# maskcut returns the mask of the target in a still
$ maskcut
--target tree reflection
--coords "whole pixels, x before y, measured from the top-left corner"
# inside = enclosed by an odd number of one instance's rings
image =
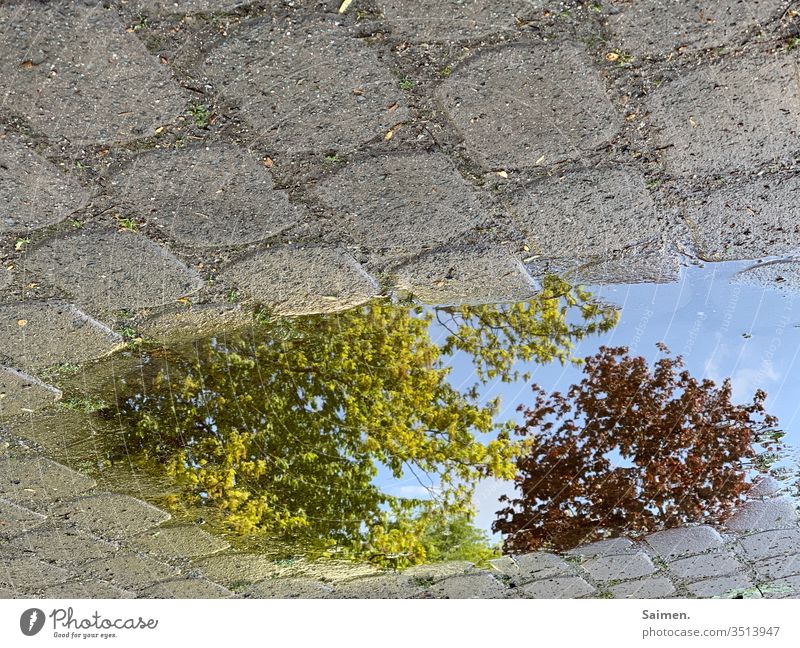
[[[755,459],[754,441],[769,441],[771,429],[778,420],[764,411],[765,392],[757,390],[750,405],[732,405],[730,379],[718,386],[709,379],[698,381],[684,369],[681,357],[671,358],[665,345],[658,345],[664,355],[651,370],[644,358],[629,356],[626,348],[601,348],[599,353],[585,361],[583,380],[564,393],[547,394],[534,384],[535,402],[531,408],[520,407],[525,420],[515,431],[529,446],[517,460],[516,498],[500,498],[509,504],[499,512],[492,529],[505,535],[504,552],[523,552],[545,547],[562,550],[625,531],[647,531],[725,516],[747,491],[746,466]]]
[[[141,391],[124,401],[120,418],[126,426],[126,452],[133,451],[165,469],[180,486],[182,499],[212,505],[224,513],[225,523],[242,534],[265,532],[341,546],[378,562],[399,566],[456,554],[450,543],[457,536],[472,554],[486,549],[485,537],[470,527],[472,489],[477,480],[489,476],[511,480],[520,443],[510,437],[511,425],[494,421],[498,403],[480,404],[474,389],[461,392],[448,382],[448,361],[458,350],[471,354],[479,380],[512,378],[516,359],[572,361],[571,347],[587,334],[611,328],[617,321],[616,309],[591,303],[591,295],[550,277],[540,295],[526,304],[470,307],[433,312],[411,304],[377,302],[349,312],[284,319],[261,318],[255,332],[198,341],[191,351],[162,362]],[[374,484],[381,465],[397,478],[414,474],[428,490],[429,498],[389,496]],[[441,348],[431,340],[430,326],[435,317],[451,330]],[[583,321],[571,323],[577,313]]]

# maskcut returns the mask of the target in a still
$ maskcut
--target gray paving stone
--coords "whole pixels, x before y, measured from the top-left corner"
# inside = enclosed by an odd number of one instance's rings
[[[683,70],[676,78],[665,82],[649,95],[648,104],[656,134],[653,143],[661,153],[668,173],[685,176],[752,169],[773,161],[789,160],[795,151],[794,142],[800,132],[800,88],[796,85],[794,61],[781,53],[764,59],[731,57],[715,64]]]
[[[607,256],[613,252],[659,240],[667,235],[672,228],[663,215],[657,212],[640,176],[621,169],[570,172],[545,179],[525,191],[518,193],[509,200],[509,206],[520,229],[525,233],[533,251],[546,256],[587,259]]]
[[[123,339],[106,326],[83,313],[72,305],[58,300],[41,302],[28,301],[11,304],[0,305],[0,358],[4,358],[6,362],[26,371],[32,371],[55,364],[63,363],[80,364],[112,352],[122,346]]]
[[[314,578],[281,578],[267,579],[256,583],[245,591],[244,595],[249,598],[282,599],[299,598],[303,599],[322,598],[329,598],[333,591],[331,587]]]
[[[544,6],[543,0],[532,0],[525,2],[518,0],[383,0],[376,5],[389,24],[392,37],[414,42],[435,42],[482,38],[488,35],[514,29],[516,17],[527,17],[533,10]]]
[[[230,266],[220,275],[227,284],[235,287],[238,293],[270,308],[275,314],[288,316],[341,311],[362,304],[378,294],[378,285],[346,251],[321,247],[289,247],[284,246],[267,249]]]
[[[730,44],[737,45],[742,35],[768,23],[771,19],[785,10],[785,4],[780,0],[750,0],[743,2],[736,0],[692,0],[675,3],[666,3],[661,0],[639,0],[632,2],[613,0],[609,4],[619,11],[609,16],[609,25],[613,34],[612,42],[637,56],[648,55],[666,55],[678,49],[701,49]]]
[[[649,575],[657,571],[650,559],[643,551],[632,555],[612,555],[595,557],[583,562],[581,566],[595,579],[599,581],[625,580]]]
[[[797,553],[789,555],[782,555],[779,557],[756,562],[752,565],[758,575],[764,580],[772,580],[784,578],[792,576],[800,575],[800,554]]]
[[[270,173],[249,151],[227,144],[213,144],[176,149],[161,149],[139,156],[125,169],[111,179],[111,184],[120,201],[119,210],[127,216],[146,221],[177,242],[196,247],[236,246],[269,238],[297,224],[300,209],[289,203],[287,192],[274,189]]]
[[[680,578],[687,579],[698,579],[733,575],[742,570],[744,566],[729,553],[709,553],[677,560],[669,563],[669,569]]]
[[[411,578],[403,574],[385,574],[343,582],[336,585],[332,594],[333,598],[360,599],[408,599],[418,597],[424,590]]]
[[[774,530],[741,537],[738,541],[748,559],[760,560],[777,556],[800,553],[800,529],[790,529]]]
[[[510,556],[506,555],[496,559],[489,560],[488,562],[490,571],[498,573],[505,576],[512,577],[518,575],[519,571],[519,568],[515,560]]]
[[[760,594],[755,589],[752,582],[749,577],[743,574],[710,579],[701,581],[688,585],[688,590],[696,596],[704,598],[732,598],[740,595],[745,598],[760,598]]]
[[[610,588],[614,598],[622,599],[633,598],[641,599],[662,598],[670,597],[675,594],[676,590],[673,584],[669,579],[661,577],[653,577],[617,584]]]
[[[34,593],[47,587],[66,581],[72,575],[69,571],[32,558],[14,558],[0,562],[0,586],[6,587],[19,592]]]
[[[47,518],[46,516],[15,504],[0,498],[0,537],[9,537],[26,533],[43,524]]]
[[[102,315],[121,310],[160,306],[173,303],[180,297],[192,294],[202,287],[203,283],[198,274],[189,269],[171,254],[140,234],[86,227],[60,238],[54,239],[28,252],[24,261],[26,271],[42,278],[72,296],[78,305],[88,312]]]
[[[97,450],[97,426],[92,417],[81,411],[57,408],[22,417],[16,417],[3,422],[8,433],[18,438],[34,442],[43,448],[48,456],[92,456]]]
[[[517,302],[530,299],[539,290],[539,284],[530,275],[521,261],[505,251],[496,249],[468,250],[453,249],[424,254],[403,265],[395,271],[397,287],[411,293],[422,302],[432,304],[479,304],[503,302]]]
[[[127,591],[109,583],[101,581],[88,579],[90,580],[72,581],[52,586],[43,590],[41,594],[41,598],[48,599],[124,599],[135,598],[135,593]]]
[[[122,589],[141,590],[148,588],[158,582],[174,578],[180,573],[178,570],[164,563],[145,557],[134,554],[119,553],[115,556],[91,562],[81,567],[81,573],[94,578],[107,581]]]
[[[714,260],[755,259],[776,255],[788,254],[800,248],[800,209],[797,204],[800,197],[800,180],[794,175],[786,176],[780,175],[751,178],[727,178],[725,184],[703,196],[690,201],[686,207],[686,215],[692,227],[698,249],[703,258]],[[758,280],[759,270],[752,274],[744,271],[740,276],[743,282]]]
[[[135,549],[165,558],[174,557],[180,557],[195,558],[215,554],[230,547],[229,543],[194,526],[177,526],[164,528],[148,531],[143,534],[127,540],[127,544]]]
[[[17,140],[0,132],[0,234],[19,233],[58,223],[86,205],[87,193],[77,181],[53,165]]]
[[[774,498],[764,500],[748,501],[743,505],[725,522],[725,526],[732,531],[746,532],[784,528],[792,528],[797,524],[798,518],[797,510],[793,502],[786,498]]]
[[[648,543],[662,559],[669,561],[693,554],[697,554],[720,547],[724,542],[722,536],[712,527],[703,524],[703,526],[670,529],[652,534],[645,538]]]
[[[800,576],[796,576],[759,584],[757,588],[761,591],[764,598],[796,598],[800,592]]]
[[[12,539],[11,546],[40,559],[62,566],[77,566],[90,561],[108,557],[116,553],[118,549],[115,545],[83,532],[57,528],[50,525],[43,525],[36,529],[20,535]]]
[[[0,366],[0,418],[12,417],[22,413],[33,412],[53,404],[61,398],[61,392],[57,389],[44,383],[33,377],[13,369]]]
[[[507,594],[507,588],[489,573],[476,573],[450,577],[437,583],[430,588],[430,592],[438,598],[459,599],[475,599],[504,598]]]
[[[266,20],[243,28],[231,34],[225,42],[214,50],[203,65],[203,72],[210,77],[218,91],[241,106],[242,114],[276,150],[290,154],[349,150],[377,136],[383,136],[393,126],[409,118],[404,91],[400,89],[398,80],[385,69],[373,49],[349,35],[345,27],[320,22],[304,27],[293,28]]]
[[[731,283],[762,288],[770,288],[790,296],[796,294],[800,287],[800,261],[793,260],[789,261],[776,261],[757,264],[735,274],[731,279]]]
[[[242,584],[249,584],[278,575],[282,570],[272,559],[260,554],[237,553],[212,556],[199,562],[198,566],[209,579],[219,583],[236,591],[240,591]]]
[[[600,556],[622,556],[635,554],[639,552],[639,548],[629,539],[624,537],[619,537],[598,541],[569,550],[565,553],[572,555],[591,557]]]
[[[526,582],[530,580],[543,579],[559,576],[573,575],[574,571],[567,562],[557,555],[543,552],[535,552],[527,554],[519,555],[514,557],[517,568],[517,574],[512,574],[516,582]]]
[[[770,476],[764,476],[755,480],[752,487],[747,492],[747,497],[753,498],[756,497],[766,497],[778,495],[783,487],[776,479]]]
[[[557,599],[580,598],[591,594],[595,591],[593,587],[582,578],[573,576],[567,577],[551,578],[530,583],[516,588],[515,595],[528,598]]]
[[[81,145],[92,142],[107,143],[135,139],[152,135],[157,127],[170,121],[183,110],[186,98],[166,68],[147,52],[143,44],[115,18],[115,12],[105,10],[99,5],[92,7],[79,3],[62,3],[58,6],[15,2],[0,6],[0,66],[4,71],[0,84],[0,94],[4,105],[25,117],[37,131]]]
[[[594,285],[614,283],[636,284],[643,283],[671,283],[679,280],[680,276],[681,257],[677,254],[671,242],[666,240],[657,240],[622,249],[609,251],[604,258],[591,261],[563,275],[571,281]],[[670,238],[677,240],[685,238],[680,229],[676,228]]]
[[[426,580],[436,582],[448,578],[464,574],[472,569],[473,564],[467,561],[449,561],[436,563],[417,565],[405,570],[403,573],[406,577],[416,581],[421,581]]]
[[[52,513],[53,517],[79,529],[88,531],[102,538],[113,539],[125,539],[158,525],[170,519],[169,514],[133,497],[114,493],[102,493],[66,502],[55,508]]]
[[[0,461],[0,496],[8,500],[25,505],[37,505],[76,496],[94,487],[96,483],[93,479],[84,476],[64,466],[43,457],[12,457]]]
[[[174,341],[180,339],[194,339],[241,329],[253,324],[253,314],[238,304],[198,304],[188,307],[180,306],[169,308],[148,317],[137,325],[137,331],[147,339],[163,342]]]
[[[449,117],[461,132],[471,153],[489,167],[497,169],[531,167],[538,163],[548,165],[558,161],[579,158],[613,138],[622,121],[607,97],[602,79],[591,66],[589,56],[581,46],[566,41],[509,47],[480,54],[456,69],[437,91],[437,95]]]
[[[140,596],[148,598],[171,599],[214,599],[231,597],[233,593],[221,586],[205,579],[195,578],[187,578],[158,583],[142,591]]]
[[[320,181],[315,193],[322,203],[335,211],[337,226],[344,229],[355,241],[372,249],[397,249],[414,252],[460,238],[486,220],[486,210],[474,188],[463,179],[447,157],[439,153],[385,155],[349,163],[339,172]]]

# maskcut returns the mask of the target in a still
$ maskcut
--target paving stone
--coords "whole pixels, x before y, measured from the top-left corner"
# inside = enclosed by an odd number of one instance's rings
[[[97,482],[64,466],[43,457],[13,457],[0,461],[0,496],[8,500],[25,505],[36,505],[75,496],[94,487]]]
[[[355,241],[372,249],[399,249],[414,252],[460,238],[485,221],[486,210],[473,187],[464,180],[447,157],[439,153],[419,153],[417,154],[383,155],[375,158],[348,163],[341,171],[320,181],[316,193],[321,202],[336,212],[336,221]]]
[[[784,578],[792,576],[800,575],[800,554],[782,555],[778,557],[756,562],[752,564],[757,574],[765,580],[772,580]]]
[[[86,205],[87,193],[75,179],[60,170],[17,140],[0,132],[0,234],[19,233],[58,223]]]
[[[687,204],[685,213],[692,227],[698,250],[702,257],[711,260],[755,259],[792,253],[800,247],[800,209],[797,204],[800,199],[800,179],[793,175],[788,176],[781,175],[752,178],[728,178],[725,184],[701,197],[694,199]],[[749,271],[739,275],[744,282],[760,279],[758,265],[752,278]],[[784,270],[791,274],[792,270]],[[760,285],[771,283],[767,281]]]
[[[413,579],[401,574],[386,574],[342,582],[336,585],[332,594],[333,598],[360,599],[408,599],[418,597],[424,590]]]
[[[507,588],[489,573],[476,573],[450,577],[437,583],[430,588],[430,592],[438,598],[459,599],[475,599],[504,598],[507,594]]]
[[[669,563],[669,569],[680,578],[687,579],[698,579],[732,575],[742,570],[743,566],[731,555],[727,553],[710,553],[681,559]]]
[[[231,597],[233,593],[221,586],[204,579],[196,578],[186,578],[188,579],[175,580],[158,583],[142,591],[141,596],[148,598],[169,599],[214,599]]]
[[[741,537],[739,543],[748,559],[760,560],[777,556],[800,553],[800,530],[796,529],[773,530]]]
[[[744,598],[760,598],[760,594],[755,589],[749,577],[743,574],[732,575],[721,578],[714,578],[693,583],[687,586],[689,591],[699,597],[708,598],[714,597],[719,598],[733,598],[740,595]]]
[[[179,243],[199,247],[235,246],[258,241],[274,236],[296,224],[301,211],[289,202],[287,192],[274,189],[270,173],[249,151],[228,144],[214,144],[176,149],[159,149],[136,158],[128,167],[112,178],[111,184],[120,200],[119,210],[127,216],[145,220]]]
[[[0,562],[0,586],[7,587],[20,592],[33,593],[66,580],[72,576],[70,572],[62,568],[51,565],[33,558],[14,558]]]
[[[382,15],[388,21],[392,37],[414,42],[435,42],[482,38],[491,34],[514,29],[517,17],[526,17],[535,9],[542,8],[544,4],[541,0],[523,1],[511,0],[383,0],[377,6]]]
[[[235,591],[241,591],[243,585],[253,583],[280,574],[281,568],[270,558],[260,554],[237,553],[213,556],[202,561],[198,565],[204,574],[211,580],[219,583]]]
[[[44,383],[33,377],[13,369],[0,366],[0,418],[12,417],[24,412],[33,412],[53,404],[61,398],[61,392],[57,389]]]
[[[784,528],[792,528],[797,524],[798,516],[794,503],[788,498],[773,498],[764,500],[748,501],[743,505],[725,522],[725,526],[732,531],[746,532]]]
[[[115,545],[83,532],[57,528],[50,525],[44,525],[34,530],[18,536],[11,541],[11,546],[40,559],[62,566],[74,566],[83,564],[90,561],[108,557],[119,551]]]
[[[189,269],[171,254],[140,234],[97,228],[85,227],[66,236],[49,241],[28,252],[24,261],[25,270],[46,280],[73,297],[79,306],[93,314],[106,314],[121,310],[160,306],[173,303],[180,297],[192,294],[204,285],[197,273]]]
[[[630,539],[623,537],[617,537],[598,541],[566,551],[567,554],[572,555],[591,557],[598,556],[619,556],[632,555],[638,553],[639,549]]]
[[[422,302],[430,304],[477,304],[524,301],[533,297],[539,289],[539,284],[530,275],[521,261],[508,253],[497,249],[471,250],[457,250],[453,249],[424,254],[403,265],[395,271],[397,287],[411,293]]]
[[[274,578],[260,581],[245,591],[245,596],[249,598],[280,599],[299,598],[303,599],[320,598],[329,598],[332,592],[331,587],[313,578]]]
[[[488,561],[489,569],[505,576],[512,577],[519,575],[519,568],[515,560],[510,556],[502,556],[502,557]]]
[[[583,578],[573,576],[569,577],[552,578],[534,582],[518,587],[514,593],[523,597],[531,598],[554,599],[580,598],[591,594],[595,591],[593,587],[586,582]]]
[[[415,581],[430,581],[437,582],[443,579],[464,574],[472,569],[473,563],[465,561],[447,561],[445,562],[417,565],[405,570],[403,574],[407,577]]]
[[[166,68],[147,52],[143,44],[115,18],[115,12],[78,3],[61,3],[57,6],[19,2],[5,3],[0,8],[0,66],[4,71],[0,84],[0,93],[4,104],[27,119],[34,129],[54,138],[63,138],[76,145],[91,143],[108,143],[151,136],[159,125],[169,122],[182,112],[187,99]]]
[[[653,144],[661,153],[667,172],[677,175],[710,174],[717,172],[754,169],[765,163],[790,159],[795,149],[794,142],[800,133],[800,90],[796,84],[794,58],[780,54],[765,59],[731,57],[714,64],[684,70],[676,78],[664,82],[649,95],[648,106],[655,129]],[[758,93],[753,92],[754,83],[758,88]]]
[[[115,539],[125,539],[158,525],[170,519],[169,514],[133,497],[114,493],[102,493],[97,495],[82,497],[62,504],[53,510],[53,517],[79,529],[88,531],[102,538]]]
[[[657,240],[618,250],[612,250],[603,258],[585,264],[562,275],[574,282],[593,285],[615,283],[638,284],[642,283],[657,284],[676,282],[680,277],[681,258],[676,252],[672,243],[666,240]],[[672,237],[676,239],[684,238],[680,230],[676,229]]]
[[[0,537],[9,537],[26,533],[41,525],[46,521],[47,517],[23,507],[14,504],[4,499],[0,499]]]
[[[178,570],[164,563],[146,557],[122,553],[112,557],[98,560],[87,564],[82,567],[81,571],[91,577],[107,581],[124,589],[141,590],[149,587],[158,582],[173,578],[179,574]]]
[[[669,561],[682,557],[718,548],[723,545],[723,539],[715,529],[706,525],[701,526],[670,529],[652,534],[645,537],[648,543],[662,559]]]
[[[641,599],[664,598],[669,597],[675,594],[676,590],[673,584],[669,579],[661,577],[653,577],[618,584],[610,588],[614,598],[622,599],[633,598]]]
[[[796,598],[800,591],[800,576],[796,576],[759,584],[757,588],[761,591],[764,598]]]
[[[349,150],[377,136],[382,136],[394,126],[409,119],[405,95],[398,82],[383,66],[374,49],[349,35],[345,26],[318,22],[307,27],[283,25],[264,19],[232,33],[223,44],[215,48],[203,66],[203,72],[209,76],[218,91],[240,105],[242,114],[274,149],[289,154]]]
[[[106,326],[83,313],[70,304],[56,300],[41,302],[28,301],[19,303],[0,305],[0,358],[4,358],[6,362],[26,371],[32,371],[59,363],[81,364],[112,352],[122,346],[123,339]]]
[[[622,580],[646,576],[658,571],[645,553],[640,552],[635,554],[618,556],[614,555],[595,557],[583,562],[581,566],[596,580],[601,581]]]
[[[346,251],[321,247],[275,247],[263,251],[230,266],[220,275],[228,284],[236,287],[238,293],[270,308],[275,314],[289,316],[340,311],[358,306],[379,294],[378,285]]]
[[[638,0],[634,3],[623,0],[612,0],[611,6],[619,11],[609,16],[608,22],[613,34],[613,42],[636,56],[649,55],[666,55],[678,49],[704,49],[728,44],[737,45],[743,34],[754,31],[785,10],[785,3],[780,0],[703,0],[691,0],[678,3],[666,3],[661,0]]]
[[[189,340],[242,329],[253,324],[253,314],[238,304],[197,304],[189,307],[179,306],[167,309],[148,317],[136,326],[138,331],[145,338],[161,342],[166,342],[184,339]]]
[[[148,531],[143,534],[127,540],[127,544],[135,549],[162,557],[182,557],[193,558],[215,554],[230,547],[229,543],[194,526],[177,526]]]
[[[127,591],[109,583],[90,579],[81,581],[72,581],[52,586],[45,589],[42,592],[41,598],[48,599],[124,599],[135,598],[135,593]]]
[[[543,552],[535,552],[521,555],[514,557],[518,570],[515,580],[518,582],[525,582],[529,580],[551,578],[557,576],[572,575],[574,571],[567,562],[557,555]]]
[[[81,411],[58,408],[54,410],[47,410],[30,415],[9,419],[3,423],[9,434],[20,439],[32,441],[42,447],[49,456],[69,457],[91,456],[97,453],[97,424],[91,416]]]
[[[792,297],[800,288],[800,262],[796,260],[791,261],[776,261],[757,264],[735,274],[731,279],[731,283],[762,288],[771,288]]]
[[[508,201],[515,220],[536,252],[547,257],[562,257],[586,259],[607,256],[613,252],[661,239],[672,229],[664,216],[657,212],[640,176],[621,169],[575,171],[545,179],[526,190],[518,193]]]
[[[563,160],[579,158],[613,138],[619,127],[621,119],[607,97],[602,79],[592,67],[588,53],[579,45],[563,41],[508,47],[477,55],[464,65],[457,67],[436,93],[452,122],[461,132],[471,153],[489,167],[497,169],[531,167],[538,163],[548,165]]]
[[[747,496],[748,498],[776,496],[781,491],[783,487],[781,483],[771,476],[764,476],[755,480],[752,486],[747,492]]]

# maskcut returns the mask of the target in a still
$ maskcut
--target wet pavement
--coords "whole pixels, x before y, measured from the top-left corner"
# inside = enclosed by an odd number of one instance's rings
[[[357,0],[341,15],[338,2],[207,2],[203,0],[112,0],[105,2],[6,2],[0,5],[0,500],[0,595],[68,597],[791,597],[800,594],[800,542],[794,484],[783,472],[770,482],[763,447],[743,434],[736,459],[720,467],[708,460],[693,474],[701,509],[657,516],[640,490],[635,528],[594,524],[593,533],[618,537],[571,546],[557,539],[500,557],[489,527],[463,528],[469,500],[455,485],[493,479],[511,483],[515,416],[488,402],[497,381],[527,386],[538,365],[589,357],[586,339],[605,340],[631,309],[604,287],[681,282],[694,265],[744,260],[724,281],[754,295],[775,287],[789,301],[797,284],[796,186],[800,7],[779,1],[676,3]],[[408,464],[433,476],[414,512],[398,511],[391,479],[407,486]],[[638,465],[621,440],[609,446],[613,479]],[[443,532],[427,507],[439,497],[450,507]],[[470,538],[468,555],[442,541],[457,528]],[[641,335],[623,323],[615,343],[636,347]],[[423,519],[432,535],[423,548],[407,544]],[[714,465],[722,476],[711,497],[700,487]],[[784,329],[768,311],[759,316],[767,329]],[[791,448],[793,421],[779,412]],[[531,405],[515,392],[504,406]],[[730,335],[723,306],[716,329]],[[750,382],[741,402],[765,385]],[[653,329],[652,315],[641,315],[640,328]]]

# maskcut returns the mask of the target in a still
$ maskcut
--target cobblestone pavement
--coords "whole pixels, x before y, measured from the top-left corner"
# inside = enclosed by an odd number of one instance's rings
[[[148,0],[65,1],[0,3],[0,420],[32,415],[60,398],[41,370],[55,364],[84,362],[115,351],[130,334],[162,339],[242,322],[256,302],[286,315],[341,310],[390,291],[408,291],[433,304],[527,299],[544,273],[557,269],[576,281],[673,281],[683,253],[708,261],[785,257],[740,273],[741,282],[797,284],[797,265],[791,256],[800,241],[797,192],[800,5],[783,0],[549,2],[545,0],[357,0],[340,16],[336,1]],[[699,527],[591,546],[565,556],[542,554],[500,559],[489,572],[462,565],[419,567],[397,576],[342,564],[326,583],[255,557],[239,556],[197,529],[171,525],[167,514],[130,497],[96,491],[92,481],[22,446],[7,429],[8,446],[0,467],[0,532],[4,538],[0,587],[8,596],[717,596],[790,596],[800,588],[800,535],[794,508],[779,496],[751,502],[722,529]]]

